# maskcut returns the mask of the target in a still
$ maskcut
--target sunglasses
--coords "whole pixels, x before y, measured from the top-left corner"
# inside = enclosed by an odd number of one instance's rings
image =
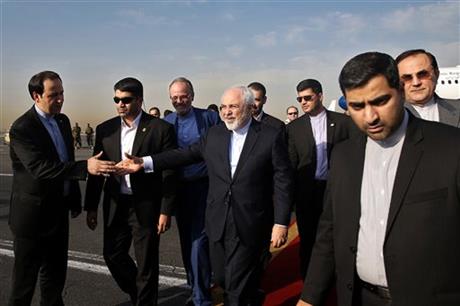
[[[297,112],[292,112],[288,113],[288,115],[296,115],[299,113]]]
[[[431,78],[431,72],[427,70],[422,70],[415,73],[416,78],[420,80],[426,80]],[[403,82],[411,82],[414,78],[414,74],[404,74],[400,77]]]
[[[300,104],[302,101],[302,100],[306,102],[311,101],[313,99],[314,95],[308,95],[304,96],[298,97],[296,99]]]
[[[121,98],[117,97],[113,97],[113,100],[117,105],[120,101],[121,102],[124,104],[129,104],[133,102],[136,98],[137,97],[125,97]]]

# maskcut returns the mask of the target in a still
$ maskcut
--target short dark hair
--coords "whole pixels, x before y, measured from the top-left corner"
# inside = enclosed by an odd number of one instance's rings
[[[262,95],[265,96],[266,96],[266,89],[264,85],[259,82],[251,82],[247,87],[256,91],[258,91],[262,92]]]
[[[194,97],[194,89],[192,84],[191,81],[184,77],[180,77],[176,78],[170,83],[168,88],[170,89],[173,84],[178,83],[185,83],[187,86],[191,94],[192,98]]]
[[[367,52],[358,55],[349,60],[342,69],[339,76],[340,88],[345,97],[345,90],[349,90],[361,87],[365,85],[373,78],[379,75],[381,75],[385,77],[390,87],[395,89],[400,90],[400,81],[396,62],[390,55],[377,52]]]
[[[405,51],[396,57],[395,61],[398,64],[403,60],[408,57],[419,54],[425,54],[430,59],[431,65],[434,71],[438,73],[439,69],[437,61],[435,57],[432,53],[428,52],[423,49],[411,49],[413,50],[409,50]]]
[[[219,112],[219,107],[215,104],[209,104],[207,108],[207,110],[211,110],[217,112]]]
[[[154,106],[149,109],[149,113],[153,110],[159,111],[157,112],[160,114],[161,114],[160,109],[158,107]]]
[[[128,92],[132,93],[135,97],[138,97],[143,98],[143,87],[142,83],[138,80],[132,77],[127,77],[117,82],[114,86],[114,91],[119,90],[119,91]]]
[[[43,84],[45,80],[54,80],[58,79],[62,82],[61,78],[60,77],[56,72],[50,71],[43,71],[34,75],[30,80],[28,85],[28,89],[31,97],[33,100],[33,94],[34,92],[40,95],[42,95],[44,90],[44,84]]]
[[[305,79],[298,84],[296,88],[297,92],[300,92],[308,89],[312,89],[312,91],[316,94],[322,93],[322,86],[320,82],[314,79]]]
[[[164,110],[163,116],[165,117],[172,113],[173,113],[173,111],[168,109]]]

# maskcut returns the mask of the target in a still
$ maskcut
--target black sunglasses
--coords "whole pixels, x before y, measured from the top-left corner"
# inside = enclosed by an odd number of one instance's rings
[[[296,115],[299,113],[297,112],[289,112],[288,115]]]
[[[416,78],[420,80],[425,80],[431,78],[431,72],[427,70],[422,70],[415,73]],[[401,76],[401,80],[404,82],[410,82],[413,80],[414,76],[413,74],[404,74]]]
[[[113,96],[113,100],[117,105],[120,101],[121,102],[124,104],[129,104],[133,102],[136,98],[137,97],[126,97],[120,98],[115,96],[114,98]]]
[[[306,102],[311,101],[314,96],[315,95],[307,95],[305,96],[297,97],[296,99],[300,104],[302,101],[303,100]]]

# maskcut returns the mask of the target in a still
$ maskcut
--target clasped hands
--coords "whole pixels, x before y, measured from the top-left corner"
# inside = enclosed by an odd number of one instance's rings
[[[143,168],[143,159],[138,157],[133,156],[129,154],[125,153],[126,159],[121,161],[117,163],[112,161],[100,160],[100,156],[101,157],[103,153],[102,151],[96,155],[95,155],[88,159],[87,168],[88,172],[93,175],[101,175],[105,176],[114,175],[122,175],[131,174],[136,172]]]

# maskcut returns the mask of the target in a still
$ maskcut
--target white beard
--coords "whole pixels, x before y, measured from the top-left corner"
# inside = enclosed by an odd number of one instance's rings
[[[250,112],[248,113],[245,112],[240,118],[236,119],[231,123],[228,122],[223,119],[222,119],[224,122],[228,130],[234,131],[242,127],[247,123],[249,118],[251,117],[251,113]]]

